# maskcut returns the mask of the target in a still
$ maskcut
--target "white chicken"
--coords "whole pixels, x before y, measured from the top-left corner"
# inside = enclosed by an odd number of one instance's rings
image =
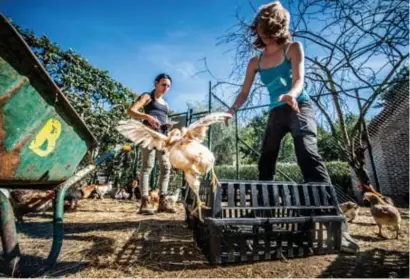
[[[156,132],[140,122],[134,120],[120,121],[116,128],[121,134],[135,143],[140,144],[143,148],[162,150],[168,153],[170,162],[173,167],[184,171],[186,180],[189,186],[195,194],[197,201],[197,205],[193,212],[198,211],[199,218],[202,222],[201,209],[201,203],[199,195],[199,189],[200,185],[199,176],[212,172],[212,180],[213,192],[216,188],[217,180],[213,170],[215,158],[212,152],[205,146],[202,143],[205,139],[208,128],[211,124],[222,122],[227,118],[232,118],[231,114],[220,112],[215,112],[208,115],[191,124],[188,128],[184,127],[181,129],[172,129],[168,136]]]
[[[177,189],[176,189],[174,193],[171,195],[167,196],[167,200],[168,200],[173,203],[174,203],[174,204],[178,202],[181,191],[181,189],[179,188]]]

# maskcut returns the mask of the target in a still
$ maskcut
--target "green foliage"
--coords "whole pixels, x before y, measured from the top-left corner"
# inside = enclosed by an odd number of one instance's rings
[[[346,162],[336,161],[328,162],[327,161],[326,166],[333,184],[339,185],[347,189],[351,186],[350,172],[350,168]],[[280,171],[282,172],[292,180],[296,182],[301,183],[303,179],[299,166],[295,163],[277,163],[277,176],[276,180],[281,181],[290,181],[279,172]],[[257,165],[241,165],[239,169],[239,179],[244,180],[258,180],[258,169]],[[223,179],[236,179],[236,166],[228,165],[219,165],[221,166],[216,166],[215,170],[218,178]]]
[[[350,168],[347,162],[337,161],[326,162],[326,166],[328,170],[331,180],[334,185],[338,185],[342,186],[347,192],[351,187],[351,177]]]
[[[92,153],[88,154],[80,165],[80,168],[87,164],[90,156],[95,158],[114,147],[116,144],[120,144],[125,141],[114,129],[119,120],[126,117],[126,112],[132,101],[136,96],[132,91],[110,77],[108,71],[103,71],[94,67],[85,59],[78,54],[73,49],[65,50],[61,49],[56,43],[51,42],[46,35],[38,37],[31,31],[25,30],[17,26],[15,26],[54,81],[59,87],[96,137],[99,143],[99,147]],[[108,163],[101,167],[101,171],[108,172],[107,175],[112,175],[114,168]],[[114,170],[118,176],[119,172]],[[118,160],[123,161],[120,157]]]
[[[218,124],[212,126],[211,130],[212,136],[211,144],[212,150],[216,159],[216,165],[229,164],[233,164],[234,160],[235,150],[235,138],[234,127],[231,125],[227,127],[223,124]]]
[[[343,155],[342,151],[341,151],[336,139],[333,135],[325,130],[321,127],[318,127],[318,132],[317,141],[319,154],[320,154],[324,161],[342,160],[343,156]],[[340,133],[340,129],[338,132]]]
[[[216,160],[216,165],[227,164],[234,164],[235,148],[235,127],[232,122],[229,126],[222,124],[215,124],[210,127],[211,135],[211,148]],[[205,116],[208,111],[207,105],[197,102],[198,103],[188,105],[192,110],[193,114],[206,113],[200,117]],[[217,111],[220,112],[227,110],[221,107],[214,107],[213,112]],[[193,122],[199,119],[192,119],[192,123]],[[204,144],[207,145],[208,141],[206,140]]]
[[[246,145],[259,152],[263,138],[269,114],[266,110],[261,116],[254,117],[240,132],[240,137],[247,145],[239,143],[239,147],[242,157],[241,164],[254,164],[258,162],[258,155],[246,146]],[[325,161],[344,160],[343,152],[341,151],[340,147],[337,143],[337,139],[340,139],[341,134],[339,125],[335,124],[337,135],[335,136],[328,131],[321,127],[318,127],[317,139],[318,141],[318,150],[322,157]],[[295,150],[292,136],[289,132],[283,139],[277,162],[296,162]],[[354,124],[358,117],[350,113],[346,118],[346,124],[349,133],[352,129]]]
[[[318,127],[317,137],[318,141],[318,150],[324,161],[338,161],[336,160],[346,161],[346,157],[338,143],[342,141],[342,136],[340,127],[339,123],[334,123],[335,135],[326,130],[322,127]],[[352,113],[347,113],[345,119],[345,124],[348,135],[353,135],[353,129],[358,120],[358,116]]]
[[[261,146],[263,139],[269,115],[269,111],[265,111],[261,116],[256,116],[249,121],[249,123],[240,131],[239,135],[241,139],[245,144],[239,142],[239,148],[241,155],[241,164],[256,164],[259,158],[258,154],[252,151],[249,147],[258,152],[260,152]],[[296,160],[294,149],[293,139],[289,133],[284,138],[282,142],[281,149],[278,156],[278,160],[282,162],[295,162]]]
[[[249,122],[244,128],[240,130],[239,135],[241,139],[245,144],[239,142],[239,150],[241,153],[241,164],[253,164],[257,162],[259,157],[255,152],[248,148],[249,147],[258,152],[260,152],[261,146],[268,117],[269,112],[267,111],[260,116],[256,116],[252,119]]]

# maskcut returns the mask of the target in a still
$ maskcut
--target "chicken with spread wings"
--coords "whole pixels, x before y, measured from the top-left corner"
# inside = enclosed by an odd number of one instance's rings
[[[205,139],[207,130],[209,126],[215,123],[224,122],[226,118],[232,118],[231,114],[219,112],[208,114],[208,115],[191,124],[189,127],[184,127],[181,129],[172,129],[168,136],[156,132],[140,122],[133,120],[121,121],[116,128],[122,135],[137,144],[141,144],[143,148],[162,150],[168,153],[170,162],[174,168],[182,170],[185,174],[186,181],[195,194],[197,201],[197,205],[194,211],[198,210],[199,217],[202,221],[201,212],[201,203],[199,195],[199,190],[200,184],[199,177],[212,171],[212,179],[211,183],[214,192],[216,188],[217,180],[213,170],[215,159],[214,155],[207,147],[202,144]]]

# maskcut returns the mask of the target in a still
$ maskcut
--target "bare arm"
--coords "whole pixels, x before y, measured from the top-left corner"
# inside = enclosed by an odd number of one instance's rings
[[[145,113],[140,112],[139,110],[150,103],[151,99],[150,95],[146,94],[144,94],[129,108],[127,112],[130,117],[139,119],[146,120],[150,123],[153,128],[158,129],[159,129],[160,125],[159,121],[155,118],[152,116]]]
[[[249,61],[248,65],[244,82],[241,91],[237,97],[234,103],[228,112],[232,114],[238,110],[248,98],[250,90],[254,80],[256,72],[258,68],[258,57],[254,57]]]
[[[297,98],[302,92],[304,84],[304,54],[303,47],[300,42],[295,42],[290,45],[288,53],[288,56],[291,61],[292,69],[292,88],[287,94]]]
[[[303,49],[302,45],[298,42],[294,42],[289,46],[288,57],[291,61],[292,69],[292,87],[290,91],[286,94],[279,96],[278,100],[286,102],[294,111],[299,112],[298,104],[296,98],[302,93],[304,82],[304,56]]]

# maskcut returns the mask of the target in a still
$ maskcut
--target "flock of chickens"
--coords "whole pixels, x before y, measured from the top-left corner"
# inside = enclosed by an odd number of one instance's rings
[[[215,189],[218,183],[213,170],[215,159],[213,154],[207,147],[202,144],[205,139],[207,130],[211,124],[223,122],[227,118],[231,118],[230,114],[217,112],[209,114],[187,127],[180,129],[172,129],[168,136],[155,132],[140,122],[133,120],[121,121],[116,128],[124,137],[145,148],[161,150],[167,152],[172,166],[183,171],[188,185],[193,191],[197,198],[197,207],[192,214],[198,209],[198,215],[201,221],[201,209],[202,205],[199,196],[200,176],[212,172],[212,185]],[[393,226],[396,232],[396,240],[399,236],[401,217],[391,198],[382,195],[374,190],[371,185],[362,185],[363,199],[370,203],[370,211],[379,229],[378,234],[382,237],[382,226]],[[10,193],[16,218],[21,221],[24,214],[35,211],[43,211],[51,207],[55,192],[50,191],[33,194],[26,190],[15,190]],[[101,198],[112,189],[112,183],[104,185],[90,185],[77,189],[69,190],[65,198],[66,204],[66,209],[71,210],[75,209],[79,200],[94,196]],[[339,205],[348,222],[353,222],[359,211],[359,206],[351,201]],[[127,198],[133,191],[132,189],[127,192],[123,189],[118,189],[113,198]],[[149,193],[152,204],[158,204],[159,200],[158,190],[154,190]],[[173,196],[168,197],[170,202],[176,202],[180,192],[176,192]],[[137,183],[133,183],[133,189],[137,187]]]
[[[395,206],[391,198],[383,196],[377,192],[370,186],[364,186],[366,191],[363,195],[363,200],[370,202],[370,212],[373,217],[375,222],[379,229],[378,235],[383,238],[382,227],[387,226],[393,227],[396,233],[396,240],[399,236],[401,217],[399,210]],[[54,191],[26,190],[14,190],[10,192],[10,199],[14,210],[15,216],[18,221],[23,222],[23,216],[28,213],[35,212],[44,212],[52,207],[55,196]],[[102,198],[112,190],[112,183],[110,182],[103,185],[91,184],[76,189],[70,188],[65,197],[65,210],[70,211],[75,210],[80,200],[90,198]],[[345,217],[348,222],[353,222],[359,214],[359,205],[353,202],[347,202],[339,204],[339,206]],[[126,199],[131,196],[124,188],[120,188],[113,192],[112,197],[116,199]],[[155,189],[150,192],[150,199],[152,204],[158,206],[159,200],[159,191]],[[174,194],[167,196],[168,202],[175,204],[178,200],[180,195],[180,188]],[[138,190],[138,182],[134,187]]]
[[[361,185],[361,187],[364,192],[363,196],[363,200],[370,203],[370,212],[379,229],[378,235],[384,238],[382,231],[382,226],[389,226],[393,227],[396,232],[396,239],[399,239],[399,234],[401,222],[401,216],[399,210],[395,206],[393,201],[390,197],[386,197],[375,191],[371,185]],[[353,222],[359,213],[359,205],[353,202],[346,202],[339,205],[339,206],[345,217],[348,222]]]
[[[130,191],[136,190],[134,192],[139,193],[139,189],[138,180],[132,180],[133,185],[132,189],[118,188],[113,192],[113,183],[110,181],[104,184],[92,184],[88,185],[83,183],[77,187],[69,188],[64,199],[64,210],[68,212],[75,211],[80,200],[89,199],[102,199],[109,193],[113,199],[131,199],[132,197]],[[20,189],[10,191],[10,199],[17,221],[23,222],[23,216],[29,213],[40,212],[45,212],[53,207],[53,202],[55,199],[55,192],[50,190],[46,191],[38,190],[21,190]],[[150,191],[150,200],[154,207],[158,207],[159,201],[159,193],[157,189]],[[180,188],[172,194],[166,197],[169,203],[177,203],[180,193]],[[135,196],[137,200],[141,198],[140,194]]]
[[[53,207],[53,202],[55,198],[55,192],[50,190],[46,191],[38,190],[23,190],[19,189],[10,191],[10,201],[13,207],[14,213],[17,220],[22,222],[25,214],[32,212],[44,212]],[[72,211],[76,209],[79,200],[90,198],[98,198],[102,199],[106,194],[112,190],[112,182],[107,182],[106,184],[98,185],[99,184],[83,185],[77,188],[73,187],[67,190],[64,200],[65,204],[64,207],[66,211]]]

